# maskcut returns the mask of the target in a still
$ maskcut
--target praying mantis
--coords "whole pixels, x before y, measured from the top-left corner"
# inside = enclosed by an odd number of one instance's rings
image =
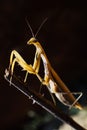
[[[46,20],[44,20],[44,21],[39,28],[35,36],[34,35],[31,27],[29,23],[27,22],[28,25],[30,29],[33,36],[27,43],[28,45],[32,45],[35,46],[36,50],[34,60],[33,65],[31,64],[27,64],[26,62],[19,53],[15,50],[12,51],[10,57],[10,61],[8,70],[6,70],[6,76],[11,75],[10,79],[10,83],[12,80],[12,76],[14,71],[14,67],[16,62],[21,66],[24,71],[26,71],[26,76],[25,74],[24,82],[28,81],[27,80],[28,73],[29,74],[31,74],[36,75],[39,80],[42,84],[43,85],[47,86],[48,89],[51,95],[53,95],[54,94],[61,103],[69,107],[70,108],[74,107],[80,109],[82,109],[82,107],[78,102],[78,101],[82,95],[82,92],[74,93],[72,93],[61,79],[54,69],[53,68],[50,63],[43,48],[36,38],[36,36],[40,29],[43,24]],[[40,61],[42,60],[44,68],[44,77],[42,78],[39,73],[40,65]],[[73,94],[79,94],[79,97],[76,99]]]

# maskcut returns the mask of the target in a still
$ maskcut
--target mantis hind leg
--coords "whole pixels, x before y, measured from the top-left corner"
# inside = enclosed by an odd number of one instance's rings
[[[75,95],[79,94],[79,95],[69,108],[70,109],[77,103],[82,96],[84,94],[81,92],[76,92],[78,93],[75,92],[71,93]],[[81,107],[78,108],[81,109]],[[77,107],[78,107],[78,106],[77,105]]]
[[[56,95],[56,96],[59,100],[61,102],[65,105],[69,107],[70,110],[73,106],[74,106],[80,109],[82,109],[82,107],[77,105],[78,104],[76,104],[81,97],[83,93],[81,92],[58,92],[54,94]],[[79,96],[75,99],[73,103],[68,100],[70,99],[66,99],[64,95],[66,95],[70,94],[70,93],[74,95],[78,95],[79,93]]]

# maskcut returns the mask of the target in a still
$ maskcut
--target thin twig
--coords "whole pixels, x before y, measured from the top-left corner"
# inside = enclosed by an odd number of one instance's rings
[[[44,109],[54,116],[56,118],[59,120],[68,124],[73,128],[77,130],[87,130],[81,126],[77,123],[71,118],[66,114],[63,112],[56,106],[51,102],[43,97],[42,95],[37,93],[32,90],[31,90],[26,87],[13,76],[13,78],[14,84],[12,81],[11,85],[18,89],[19,90],[30,99],[34,101],[33,102],[37,103],[39,105]],[[10,81],[8,77],[4,76],[7,82],[8,81],[10,83]]]

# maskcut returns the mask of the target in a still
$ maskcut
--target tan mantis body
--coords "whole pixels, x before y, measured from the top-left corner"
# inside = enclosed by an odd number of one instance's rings
[[[33,65],[30,64],[30,65],[27,64],[17,51],[13,50],[10,57],[9,72],[11,72],[11,80],[12,78],[12,77],[14,69],[15,62],[17,62],[23,69],[23,70],[27,71],[26,74],[24,81],[25,82],[26,82],[28,74],[28,73],[36,75],[42,84],[47,86],[50,92],[51,93],[55,94],[55,95],[58,99],[61,102],[65,105],[71,107],[73,106],[77,108],[82,109],[81,105],[77,102],[81,96],[82,94],[81,92],[80,95],[76,100],[75,98],[68,88],[67,87],[63,82],[58,75],[51,66],[51,65],[42,47],[38,41],[37,41],[35,37],[33,37],[26,43],[30,45],[31,45],[31,44],[35,46],[36,47],[36,51]],[[42,77],[38,74],[39,72],[40,62],[41,58],[44,66],[44,78],[40,78]],[[15,58],[12,57],[15,56]]]

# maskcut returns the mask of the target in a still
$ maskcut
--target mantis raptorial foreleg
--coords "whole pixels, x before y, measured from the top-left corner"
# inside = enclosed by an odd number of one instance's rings
[[[29,65],[26,63],[19,53],[15,50],[13,50],[11,54],[10,59],[9,70],[11,75],[11,79],[12,79],[13,71],[14,71],[14,67],[16,62],[24,69],[22,70],[28,71],[26,73],[26,77],[24,78],[27,78],[28,73],[36,75],[41,82],[42,80],[42,79],[38,74],[38,72],[37,74],[35,70],[34,70],[32,65],[31,64]]]
[[[27,70],[29,74],[30,72],[31,74],[34,73],[35,73],[35,72],[32,67],[32,66],[27,64],[17,51],[13,50],[11,54],[10,59],[9,70],[11,70],[11,74],[13,74],[14,68],[16,62],[24,69],[22,70]],[[15,58],[14,59],[14,57],[15,57]]]
[[[34,62],[32,67],[35,72],[35,74],[38,74],[40,66],[40,54],[38,54],[37,50],[35,54]],[[28,74],[28,73],[27,71],[25,77],[24,82],[26,82]]]

